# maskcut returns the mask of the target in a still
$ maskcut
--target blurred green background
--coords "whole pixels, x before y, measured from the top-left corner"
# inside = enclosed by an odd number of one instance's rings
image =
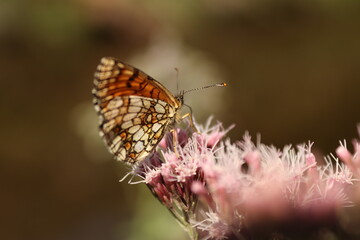
[[[93,109],[91,93],[93,74],[102,56],[114,56],[139,68],[157,79],[176,93],[176,66],[179,70],[179,89],[189,89],[219,82],[228,82],[228,88],[214,88],[186,95],[185,102],[193,107],[194,114],[198,122],[204,122],[211,114],[226,126],[235,123],[237,127],[228,134],[235,142],[248,129],[253,136],[260,132],[263,142],[281,147],[289,143],[298,144],[310,140],[315,142],[316,151],[321,155],[334,151],[340,139],[350,140],[357,136],[356,125],[360,120],[360,0],[188,0],[178,1],[156,0],[76,0],[70,1],[0,0],[0,108],[1,112],[0,177],[0,239],[110,240],[127,239],[187,239],[181,229],[166,210],[156,201],[144,186],[117,182],[126,172],[127,168],[109,155],[97,134],[97,117]]]

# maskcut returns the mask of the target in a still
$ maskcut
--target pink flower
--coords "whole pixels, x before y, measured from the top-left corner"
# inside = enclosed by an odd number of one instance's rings
[[[270,238],[274,233],[290,237],[288,227],[292,232],[311,233],[329,226],[339,225],[337,214],[343,208],[356,204],[352,198],[354,189],[359,189],[359,183],[352,177],[360,174],[360,146],[359,141],[354,141],[354,154],[349,153],[344,144],[338,148],[336,152],[342,162],[335,158],[326,158],[327,165],[321,167],[311,149],[313,144],[301,145],[295,148],[289,145],[281,149],[275,147],[253,142],[249,134],[245,134],[242,141],[233,143],[222,139],[230,128],[225,130],[220,123],[210,127],[211,118],[205,127],[197,126],[200,132],[194,132],[190,129],[176,129],[166,135],[159,145],[158,151],[137,167],[132,173],[141,177],[156,197],[160,200],[187,231],[192,239],[196,239],[200,236],[204,239],[243,239]]]
[[[360,141],[355,139],[354,138],[353,143],[354,152],[353,154],[349,153],[351,152],[347,149],[345,141],[344,144],[340,143],[340,146],[336,149],[336,153],[340,159],[342,161],[349,167],[352,173],[358,177],[360,176]],[[360,137],[360,123],[358,126],[358,131]]]

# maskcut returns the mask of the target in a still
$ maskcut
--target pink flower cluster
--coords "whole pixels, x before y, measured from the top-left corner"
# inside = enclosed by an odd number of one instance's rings
[[[360,141],[354,141],[354,154],[349,153],[344,143],[336,151],[341,163],[336,157],[326,158],[326,166],[320,165],[311,150],[312,143],[295,147],[286,146],[282,149],[253,142],[247,133],[241,141],[233,143],[223,138],[229,129],[225,130],[220,123],[210,128],[210,119],[205,127],[198,126],[199,132],[194,132],[189,129],[176,129],[167,135],[159,145],[159,151],[146,160],[134,170],[133,174],[141,177],[153,193],[160,201],[188,231],[192,239],[255,239],[260,238],[271,239],[271,236],[290,236],[295,233],[327,227],[331,227],[337,224],[337,211],[344,207],[348,207],[355,203],[351,201],[351,194],[356,184],[355,177],[359,177],[360,172]]]

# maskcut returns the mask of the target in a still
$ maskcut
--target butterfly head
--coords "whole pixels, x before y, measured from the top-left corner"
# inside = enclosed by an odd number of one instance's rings
[[[181,90],[183,91],[179,91],[181,92],[175,96],[176,100],[180,103],[180,106],[184,104],[184,97],[185,91]]]

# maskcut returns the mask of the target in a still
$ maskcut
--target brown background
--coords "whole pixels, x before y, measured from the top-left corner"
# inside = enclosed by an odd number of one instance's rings
[[[117,182],[126,173],[126,167],[111,158],[97,135],[97,118],[91,103],[92,77],[101,56],[113,56],[139,67],[176,92],[176,78],[174,67],[180,68],[179,81],[180,89],[188,89],[224,81],[228,83],[228,88],[215,88],[186,95],[185,102],[192,106],[197,120],[202,123],[211,115],[228,126],[234,122],[237,126],[229,135],[233,141],[240,139],[247,129],[254,136],[260,132],[264,142],[278,146],[314,141],[318,155],[334,152],[339,140],[357,137],[356,125],[360,120],[360,2],[356,0],[277,0],[273,1],[257,0],[214,0],[156,1],[106,0],[42,1],[38,0],[16,1],[5,0],[0,3],[0,108],[1,112],[0,177],[0,239],[64,239],[68,240],[115,239],[180,239],[187,239],[168,212],[159,205],[145,187]]]

